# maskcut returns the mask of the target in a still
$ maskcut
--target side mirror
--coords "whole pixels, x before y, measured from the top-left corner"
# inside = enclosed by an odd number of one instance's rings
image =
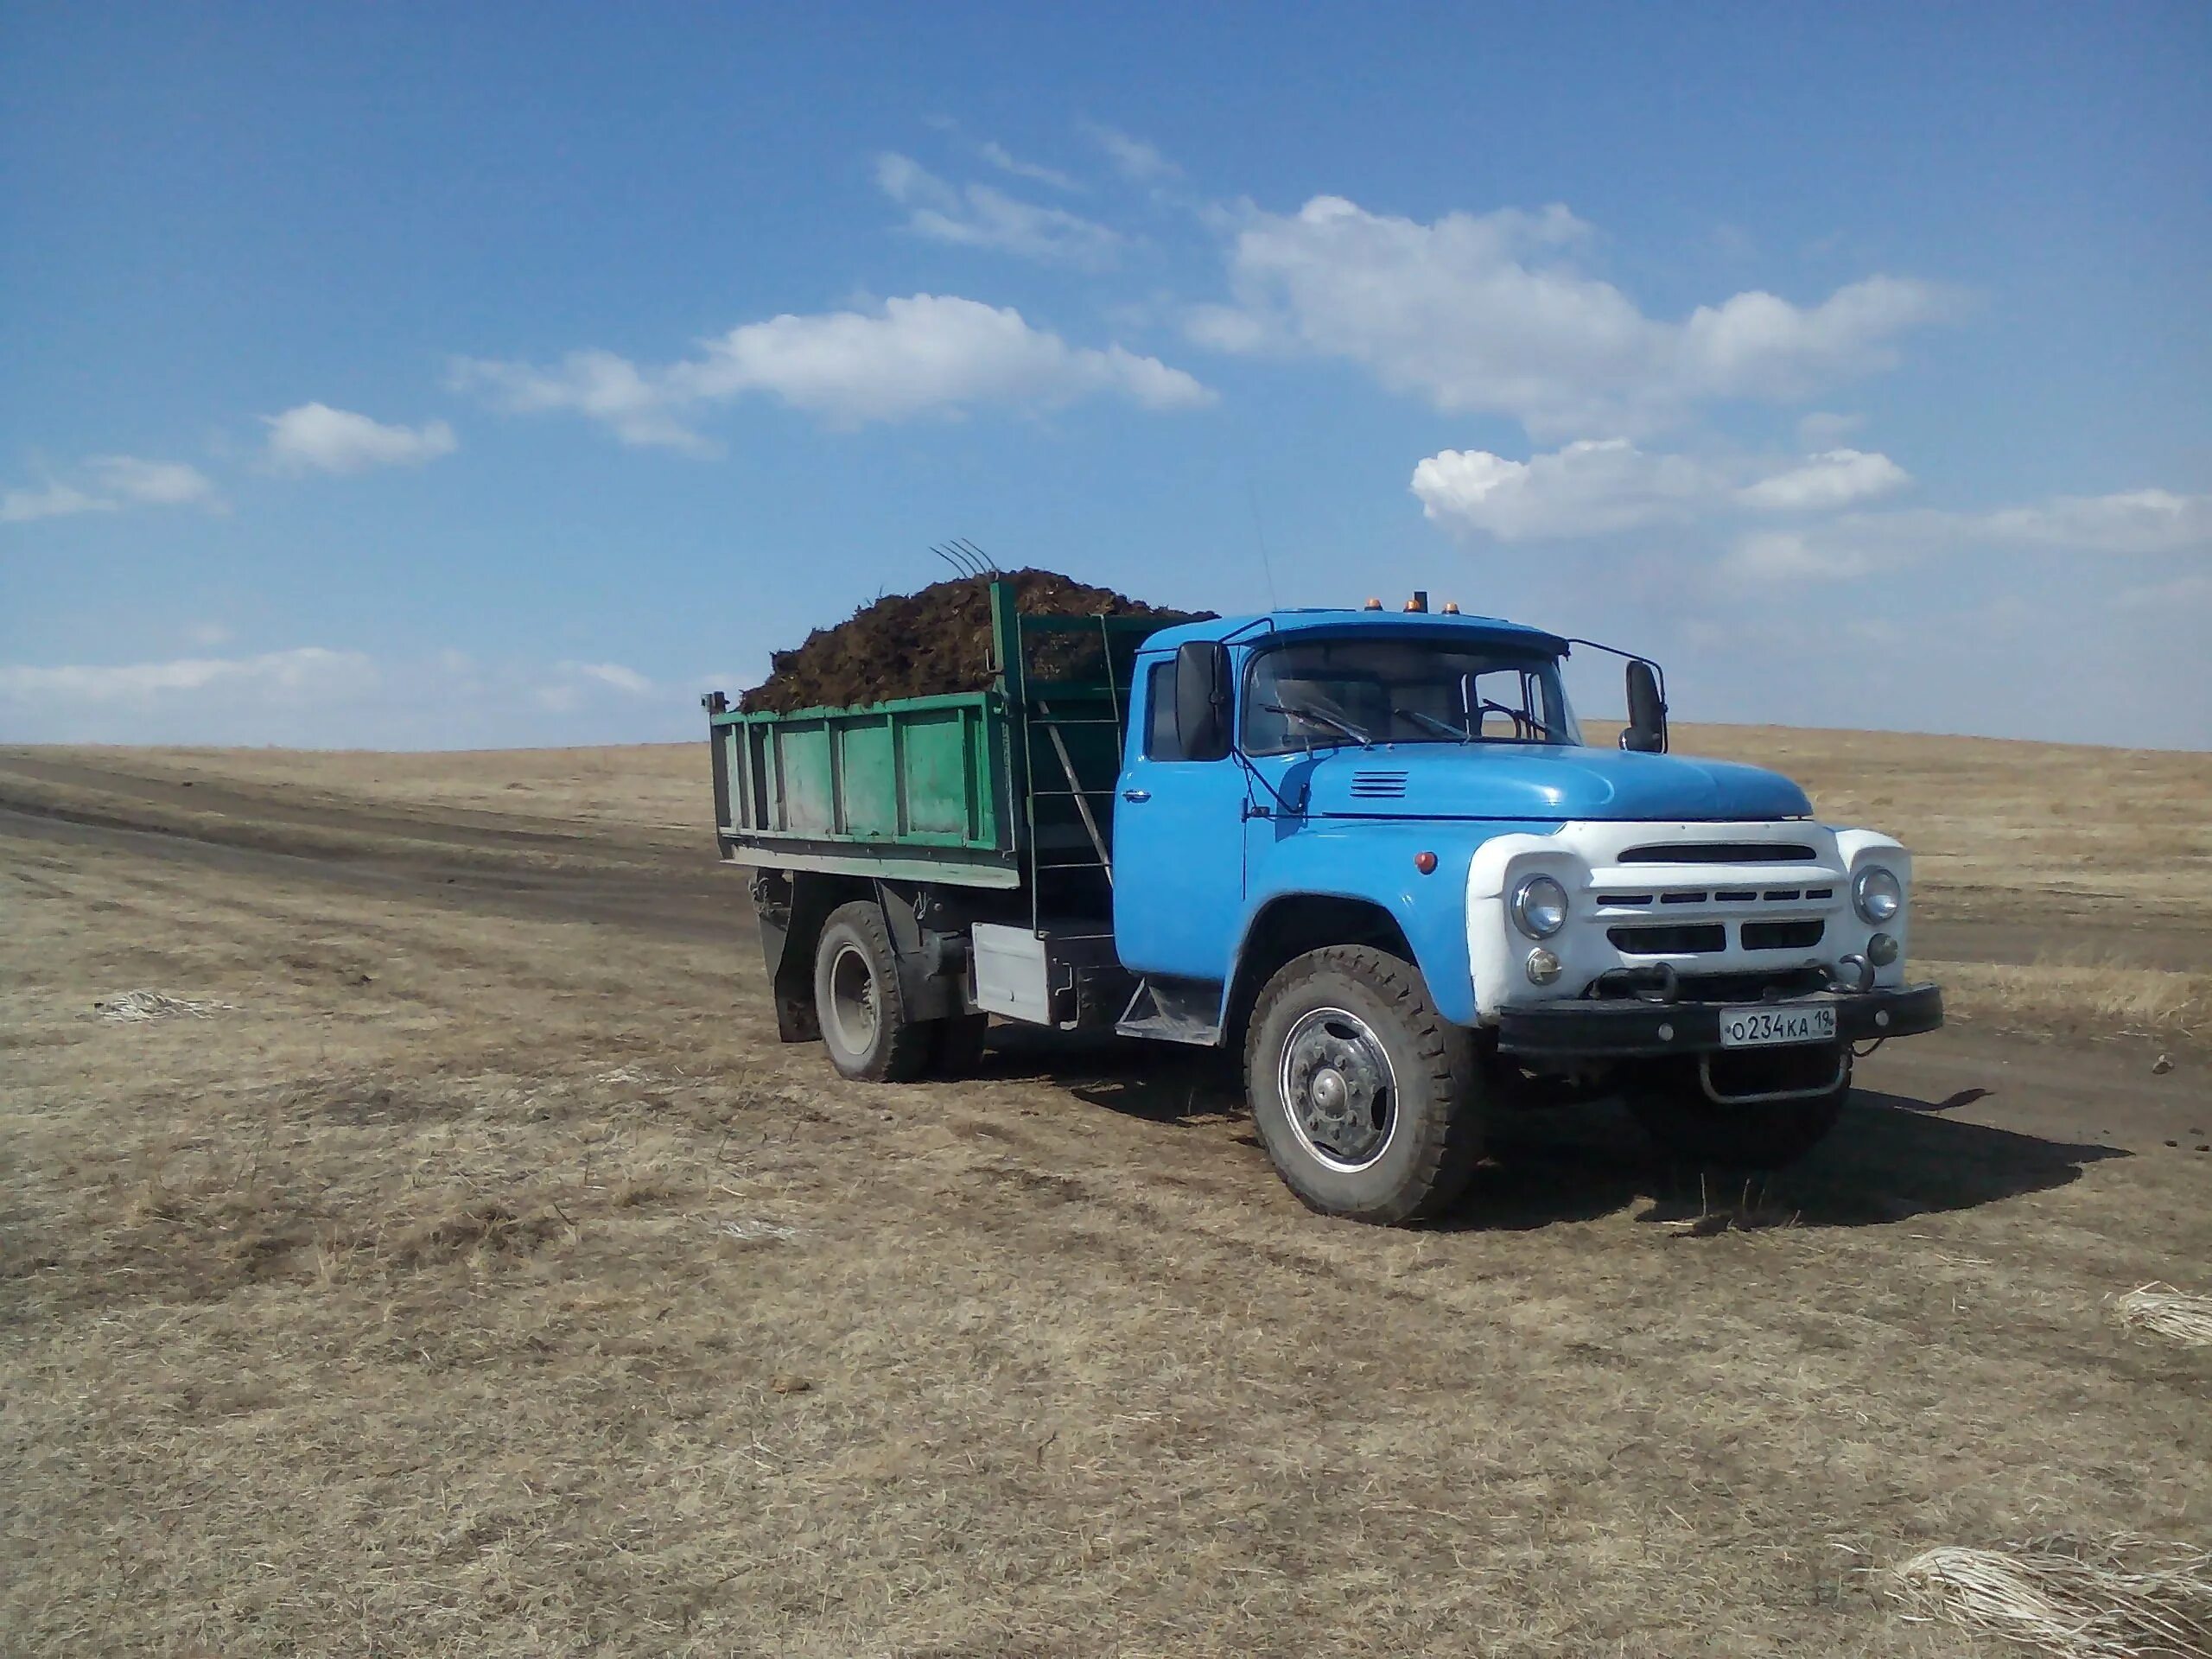
[[[1649,661],[1631,658],[1625,671],[1629,726],[1620,733],[1619,744],[1624,750],[1644,753],[1664,753],[1668,747],[1667,713],[1656,669]]]
[[[1181,645],[1177,652],[1174,682],[1176,725],[1181,757],[1187,760],[1218,761],[1230,753],[1230,671],[1229,647],[1217,641],[1191,641]]]

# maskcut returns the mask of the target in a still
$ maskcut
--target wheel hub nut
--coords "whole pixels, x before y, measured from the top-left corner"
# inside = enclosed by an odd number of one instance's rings
[[[1348,1092],[1346,1083],[1339,1071],[1332,1067],[1321,1070],[1315,1075],[1311,1086],[1313,1103],[1321,1112],[1333,1116],[1342,1112],[1346,1103]]]

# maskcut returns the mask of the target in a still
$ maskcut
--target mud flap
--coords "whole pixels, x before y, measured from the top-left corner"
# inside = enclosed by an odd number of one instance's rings
[[[963,986],[947,951],[945,936],[921,928],[912,902],[888,884],[874,882],[875,897],[885,915],[898,959],[901,989],[908,1018],[918,1023],[967,1012]]]
[[[779,871],[757,871],[752,886],[766,967],[768,972],[779,1041],[788,1044],[817,1040],[822,1036],[813,996],[814,958],[823,922],[842,896],[833,884],[793,878]]]

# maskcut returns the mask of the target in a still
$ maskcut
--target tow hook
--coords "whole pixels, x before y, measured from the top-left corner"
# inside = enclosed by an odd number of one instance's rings
[[[1593,991],[1609,991],[1618,986],[1639,999],[1652,1003],[1670,1003],[1680,1000],[1679,973],[1671,964],[1662,963],[1638,967],[1617,969],[1602,975],[1592,988]]]
[[[1872,990],[1876,969],[1866,956],[1853,952],[1841,957],[1829,973],[1829,988],[1834,991],[1856,994]]]

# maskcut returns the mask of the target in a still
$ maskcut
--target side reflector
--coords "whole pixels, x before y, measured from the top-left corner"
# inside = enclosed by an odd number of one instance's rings
[[[1424,875],[1433,873],[1438,866],[1438,857],[1434,852],[1425,850],[1416,854],[1414,861],[1418,871]]]

